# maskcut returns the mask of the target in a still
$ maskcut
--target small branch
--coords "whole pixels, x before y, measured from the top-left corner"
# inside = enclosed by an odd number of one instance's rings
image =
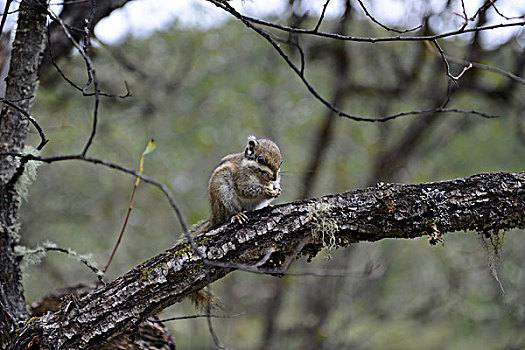
[[[398,33],[405,33],[418,30],[423,26],[421,25],[417,26],[411,29],[402,30],[398,30],[393,28],[388,27],[377,20],[370,14],[362,1],[363,0],[357,0],[365,13],[366,16],[368,17],[375,23],[386,30]]]
[[[460,26],[460,30],[464,30],[467,26],[469,22],[469,18],[466,12],[464,1],[465,0],[461,0],[462,11],[462,15],[455,13],[457,15],[461,17],[464,21],[461,27]]]
[[[506,23],[463,29],[456,30],[434,35],[420,36],[403,36],[381,37],[356,37],[333,33],[316,31],[312,30],[297,28],[266,21],[259,19],[243,15],[239,13],[228,4],[217,0],[207,0],[216,6],[228,12],[243,22],[247,21],[253,24],[258,24],[280,30],[286,32],[297,34],[301,34],[317,36],[337,40],[374,43],[401,41],[428,41],[450,37],[473,32],[485,31],[502,28],[525,26],[525,21]]]
[[[12,0],[6,0],[6,1],[3,14],[2,13],[2,18],[0,24],[0,34],[3,33],[4,26],[7,18],[7,16],[9,13],[9,8],[12,2]]]
[[[497,116],[491,116],[481,112],[473,110],[461,109],[457,108],[449,109],[437,108],[439,109],[416,110],[407,112],[403,112],[383,117],[375,118],[355,116],[344,112],[335,107],[323,97],[320,94],[309,82],[306,78],[302,67],[298,68],[291,60],[275,41],[270,34],[258,27],[253,25],[250,20],[247,19],[239,13],[227,3],[212,0],[208,0],[217,6],[226,10],[239,19],[248,27],[263,37],[278,53],[301,80],[311,94],[324,105],[341,117],[345,117],[354,121],[373,122],[384,122],[401,117],[409,115],[415,115],[429,113],[445,113],[449,112],[471,114],[484,117],[485,118],[494,118]]]
[[[82,91],[85,94],[90,85],[93,83],[94,89],[95,106],[93,112],[93,119],[92,126],[89,138],[82,151],[82,156],[85,156],[93,140],[96,133],[97,125],[98,121],[99,99],[100,92],[98,86],[98,81],[94,67],[90,58],[87,52],[87,46],[81,47],[79,43],[72,36],[64,22],[60,17],[55,15],[52,11],[48,10],[48,15],[61,26],[64,33],[83,58],[85,62],[87,70],[88,80]]]
[[[37,130],[41,139],[40,143],[37,147],[36,146],[37,150],[41,150],[49,141],[46,137],[42,129],[34,117],[30,116],[32,115],[26,111],[22,108],[10,101],[3,98],[0,98],[0,102],[5,104],[15,109],[27,118],[29,119],[29,120]]]
[[[451,57],[446,55],[448,61],[458,64],[463,64],[467,67],[472,66],[470,67],[482,69],[494,72],[513,80],[521,84],[525,84],[525,79],[516,75],[512,73],[499,68],[483,64],[476,62],[468,61]]]
[[[77,260],[81,262],[93,272],[102,283],[101,278],[103,274],[99,269],[90,262],[82,255],[68,249],[57,247],[50,244],[46,243],[42,246],[38,246],[37,248],[26,250],[18,256],[23,259],[25,255],[32,254],[36,254],[53,251],[54,252],[58,252],[66,254],[70,258]]]
[[[47,37],[48,45],[48,51],[51,63],[55,68],[61,77],[69,84],[74,88],[82,93],[85,97],[95,96],[95,93],[87,93],[83,88],[79,86],[70,79],[61,69],[56,61],[55,57],[53,53],[51,39],[50,26],[47,27],[48,33]],[[110,94],[105,92],[99,91],[99,96],[107,97],[112,98],[119,98],[124,99],[128,97],[132,96],[127,83],[125,82],[126,93],[123,95]]]
[[[87,259],[82,256],[78,254],[74,254],[72,255],[70,250],[62,248],[57,247],[53,247],[49,246],[51,247],[43,247],[43,250],[48,251],[55,251],[64,253],[69,256],[74,256],[75,259],[77,259],[90,269],[91,271],[97,275],[97,279],[99,279],[102,283],[102,271],[101,271],[95,266],[90,263]]]
[[[331,0],[327,0],[324,5],[319,19],[313,31],[316,32],[317,32],[324,18],[327,7],[330,1]]]
[[[291,35],[290,35],[287,41],[280,38],[273,36],[271,37],[273,37],[275,41],[295,47],[299,52],[300,58],[300,66],[299,71],[301,75],[304,75],[305,63],[305,57],[304,52],[301,46],[299,45],[298,38]],[[296,38],[297,42],[293,42],[292,38]]]
[[[156,320],[154,319],[150,319],[150,321],[156,323],[160,323],[178,320],[194,319],[199,318],[232,318],[242,316],[246,314],[245,312],[235,314],[227,315],[204,314],[203,314],[187,316],[177,317]]]
[[[20,158],[27,157],[28,160],[43,162],[49,164],[56,162],[64,161],[77,160],[89,163],[102,165],[140,178],[142,180],[160,189],[168,200],[178,219],[182,228],[183,232],[188,233],[187,236],[189,236],[187,225],[181,211],[167,187],[153,179],[143,174],[141,174],[136,170],[113,163],[103,159],[88,157],[81,154],[65,155],[49,157],[42,157],[29,154],[24,154],[13,152],[0,152],[0,156],[11,156]]]
[[[115,245],[108,261],[104,268],[103,267],[102,273],[105,274],[110,265],[119,246],[128,223],[131,212],[133,208],[134,203],[136,194],[140,181],[140,177],[137,177],[134,185],[130,202],[126,216],[117,241]],[[144,160],[145,156],[153,151],[155,147],[154,141],[150,140],[147,145],[141,156],[139,164],[139,173],[141,176],[143,172],[143,168]],[[99,285],[97,282],[97,289]]]
[[[83,46],[84,52],[88,52],[90,42],[89,37],[93,22],[96,11],[97,5],[97,1],[95,0],[91,0],[91,6],[89,16],[85,23],[84,29],[83,31],[84,35],[83,36]]]
[[[457,76],[453,76],[450,71],[450,66],[448,62],[447,56],[445,54],[443,50],[440,46],[437,40],[432,40],[432,42],[438,50],[440,55],[444,62],[446,67],[446,73],[449,78],[453,81],[456,86],[459,86],[458,80],[462,77],[464,73],[473,67],[472,63],[470,63],[465,67],[463,69]]]
[[[525,18],[525,14],[520,16],[517,16],[509,17],[505,15],[501,12],[499,10],[496,6],[495,4],[496,0],[491,0],[490,3],[490,4],[498,15],[507,20],[510,20],[521,19]]]

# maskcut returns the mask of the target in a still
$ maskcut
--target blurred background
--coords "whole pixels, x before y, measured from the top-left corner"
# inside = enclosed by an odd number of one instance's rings
[[[465,114],[417,114],[382,123],[357,122],[336,116],[318,102],[266,41],[220,9],[203,0],[166,5],[147,0],[130,2],[97,24],[90,53],[103,91],[123,95],[129,85],[131,98],[101,98],[97,134],[89,154],[135,169],[149,139],[154,138],[158,148],[146,157],[144,173],[169,187],[189,224],[208,218],[207,180],[219,160],[226,154],[243,151],[248,135],[271,138],[280,146],[284,159],[280,203],[371,186],[380,181],[411,183],[443,180],[485,172],[525,170],[525,84],[493,71],[473,68],[465,72],[457,87],[451,85],[440,53],[428,42],[357,43],[272,32],[283,42],[299,43],[305,55],[305,76],[323,97],[348,114],[375,118],[406,111],[438,108],[450,93],[449,107],[471,109],[499,117],[492,120]],[[225,314],[246,312],[241,316],[213,322],[221,342],[235,349],[525,349],[525,244],[519,229],[505,234],[505,243],[498,256],[484,245],[477,232],[446,234],[444,246],[430,246],[426,239],[394,240],[355,244],[348,249],[319,254],[312,262],[296,261],[291,270],[332,269],[349,271],[345,278],[287,276],[282,278],[234,272],[211,286],[222,299]],[[126,213],[135,178],[104,167],[73,161],[42,165],[22,209],[21,244],[34,247],[47,241],[88,255],[103,268],[116,241]],[[70,86],[50,63],[42,68],[41,81],[33,113],[51,141],[42,151],[45,156],[80,153],[89,135],[95,102]],[[124,239],[106,276],[111,280],[154,255],[173,246],[181,236],[180,226],[161,191],[141,182]],[[439,40],[444,52],[455,59],[483,63],[523,77],[525,68],[525,34],[522,26],[461,35]],[[461,1],[392,1],[370,0],[363,2],[369,12],[384,25],[401,30],[421,26],[418,30],[404,35],[428,35],[459,29],[464,22]],[[94,275],[82,264],[52,252],[38,265],[25,268],[26,298],[30,303],[61,287],[94,282]],[[312,29],[316,24],[325,1],[259,1],[231,2],[240,12],[282,24]],[[358,1],[330,1],[321,31],[367,37],[398,36],[371,21]],[[508,0],[485,7],[482,0],[465,3],[470,27],[518,21],[504,17],[524,16],[525,3]],[[168,325],[180,349],[214,349],[205,319],[172,321]],[[86,70],[82,58],[74,52],[56,58],[61,70],[81,87],[86,83]],[[188,301],[163,311],[161,318],[198,313]],[[299,65],[299,50],[282,42],[281,48]],[[450,60],[452,74],[458,75],[466,64]],[[488,266],[495,261],[504,294]],[[33,133],[27,143],[38,145],[38,135]]]

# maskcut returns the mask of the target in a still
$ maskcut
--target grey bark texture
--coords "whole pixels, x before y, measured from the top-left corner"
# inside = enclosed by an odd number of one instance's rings
[[[149,317],[238,268],[247,268],[277,275],[282,274],[292,261],[301,255],[312,256],[324,247],[346,247],[355,242],[364,241],[375,241],[386,238],[413,238],[427,236],[434,243],[445,233],[470,230],[487,235],[515,228],[525,228],[525,172],[512,174],[506,173],[481,174],[448,181],[410,185],[394,184],[379,184],[373,187],[265,208],[248,214],[249,220],[246,225],[227,224],[196,237],[198,252],[188,242],[183,242],[143,263],[100,289],[53,313],[48,313],[27,323],[9,345],[9,349],[22,349],[30,343],[42,349],[52,349],[56,341],[61,349],[82,349],[97,348],[113,337],[136,326]]]
[[[2,157],[0,164],[0,311],[0,325],[1,339],[5,338],[7,334],[13,332],[18,322],[24,320],[27,316],[20,271],[14,252],[14,247],[18,241],[18,212],[20,205],[20,197],[10,180],[15,173],[18,163],[12,157]],[[8,76],[6,80],[6,99],[14,102],[23,109],[29,112],[33,103],[33,98],[38,79],[37,73],[42,54],[46,28],[47,5],[45,0],[31,1],[20,2],[18,22],[18,27],[12,47],[12,52]],[[29,121],[24,115],[15,109],[5,106],[0,113],[0,152],[23,152]]]

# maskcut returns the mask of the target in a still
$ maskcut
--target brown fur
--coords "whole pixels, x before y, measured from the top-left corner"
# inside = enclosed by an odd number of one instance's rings
[[[197,227],[192,235],[196,236],[235,218],[242,223],[247,217],[242,213],[263,207],[280,194],[280,167],[283,160],[278,146],[272,141],[265,139],[258,140],[249,136],[247,146],[244,152],[232,154],[225,156],[214,170],[209,181],[209,196],[211,207],[211,214],[209,219]],[[204,309],[217,307],[218,299],[204,290],[200,290],[189,297],[194,304]]]

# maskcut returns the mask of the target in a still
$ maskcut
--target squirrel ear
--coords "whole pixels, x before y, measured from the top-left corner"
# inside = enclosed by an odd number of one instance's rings
[[[245,150],[245,155],[248,156],[253,156],[258,145],[258,143],[255,137],[256,136],[249,136],[247,146]]]

